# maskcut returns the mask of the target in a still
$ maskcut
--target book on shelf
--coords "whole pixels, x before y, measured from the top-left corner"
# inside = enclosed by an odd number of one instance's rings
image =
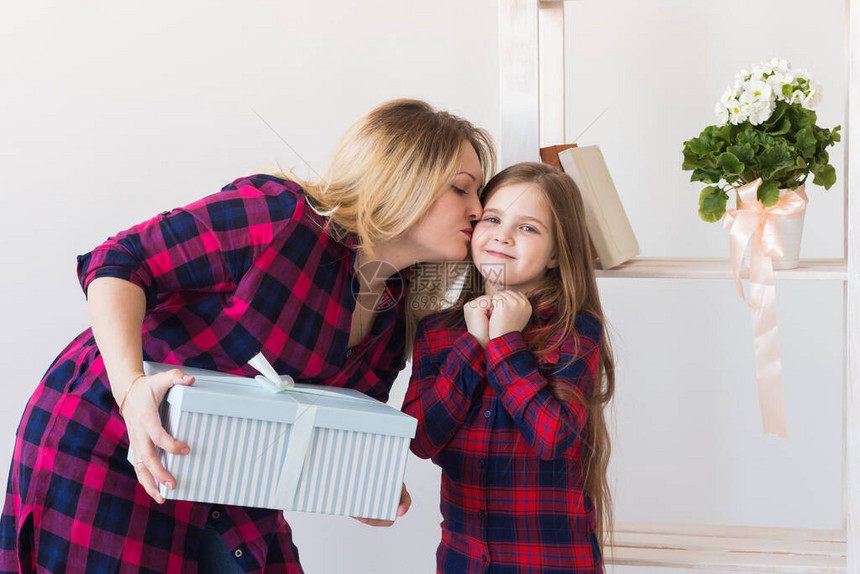
[[[558,158],[562,168],[576,183],[581,193],[585,205],[587,225],[593,248],[597,252],[601,268],[608,269],[615,267],[639,255],[640,249],[634,233],[599,147],[594,145],[571,147],[558,152]]]
[[[567,144],[553,145],[540,148],[540,154],[541,162],[547,164],[551,165],[559,169],[563,169],[559,161],[558,155],[560,152],[573,147],[577,147],[576,143],[571,144]]]
[[[558,153],[567,149],[577,147],[577,143],[563,144],[540,147],[540,158],[542,163],[550,165],[560,170],[564,171],[559,160]],[[596,250],[592,241],[590,241],[590,247],[591,257],[595,261],[599,258]]]

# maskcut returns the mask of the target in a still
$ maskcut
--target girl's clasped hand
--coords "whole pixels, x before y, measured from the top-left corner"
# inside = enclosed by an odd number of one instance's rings
[[[522,331],[527,325],[532,314],[532,307],[527,297],[522,293],[515,291],[505,290],[492,295],[483,295],[468,302],[464,305],[464,315],[468,330],[481,344],[485,348],[490,340],[514,331]]]

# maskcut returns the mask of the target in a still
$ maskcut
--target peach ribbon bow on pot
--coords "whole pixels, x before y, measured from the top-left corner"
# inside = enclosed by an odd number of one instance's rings
[[[781,218],[796,218],[804,214],[808,200],[802,188],[792,191],[785,191],[774,206],[766,207],[757,200],[757,191],[763,181],[759,178],[737,189],[738,197],[738,209],[727,209],[723,219],[723,227],[730,229],[731,261],[737,289],[741,297],[752,309],[755,360],[758,390],[764,433],[779,436],[786,436],[786,420],[778,332],[772,257],[782,257],[784,253],[777,222]],[[741,272],[745,250],[752,241],[749,276],[750,296],[748,302],[741,282]]]

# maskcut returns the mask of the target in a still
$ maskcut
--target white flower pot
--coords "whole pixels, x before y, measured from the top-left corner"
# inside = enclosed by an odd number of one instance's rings
[[[780,258],[774,257],[772,259],[773,269],[778,270],[791,269],[796,268],[799,264],[799,259],[803,227],[805,213],[797,217],[791,218],[782,217],[776,220],[783,246],[784,256]],[[747,246],[743,261],[743,268],[748,269],[749,265],[752,241]],[[780,189],[780,197],[788,190]],[[803,186],[798,189],[802,190]]]

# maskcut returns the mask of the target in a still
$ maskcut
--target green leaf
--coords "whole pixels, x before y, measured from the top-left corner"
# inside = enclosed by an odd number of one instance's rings
[[[790,117],[793,127],[799,131],[803,129],[803,128],[815,126],[817,120],[817,116],[816,112],[804,108],[799,104],[791,104],[786,114]]]
[[[730,152],[724,152],[717,158],[717,167],[721,169],[726,175],[738,175],[744,172],[745,166],[739,159],[737,156]]]
[[[782,87],[782,95],[787,98],[790,98],[794,89],[792,85],[788,84],[784,84]]]
[[[727,145],[732,144],[732,133],[735,126],[732,124],[728,123],[722,126],[718,126],[712,133],[712,137],[719,142],[722,142],[719,149],[723,149]]]
[[[792,125],[789,119],[785,118],[776,129],[768,132],[771,136],[777,136],[787,134],[791,129]]]
[[[780,186],[778,182],[774,181],[766,181],[757,189],[757,198],[764,206],[771,206],[777,203],[779,196],[779,190]]]
[[[758,157],[761,175],[766,180],[771,178],[772,174],[783,168],[794,165],[794,158],[796,157],[789,145],[783,141],[779,142],[763,151]]]
[[[702,167],[694,170],[689,181],[694,182],[699,181],[699,182],[715,184],[720,182],[722,178],[722,170],[716,168]]]
[[[710,165],[709,161],[701,158],[690,150],[686,145],[683,151],[684,158],[682,166],[682,169],[686,171],[693,170],[700,167],[705,167]]]
[[[788,109],[788,104],[778,100],[774,109],[771,115],[765,123],[763,124],[765,131],[771,131],[771,129],[778,124],[782,124],[785,115]]]
[[[834,185],[837,179],[835,168],[831,165],[827,164],[817,171],[813,171],[814,175],[813,183],[828,189]]]
[[[755,153],[752,146],[747,143],[745,144],[740,144],[729,146],[727,151],[735,155],[746,167],[755,161]]]
[[[739,145],[749,145],[755,151],[761,144],[759,133],[754,130],[751,125],[747,124],[736,134],[736,140]]]
[[[691,153],[701,157],[709,156],[716,145],[712,137],[704,132],[701,135],[685,142],[685,149],[689,150]]]
[[[727,202],[729,197],[719,186],[708,186],[701,191],[699,199],[699,214],[700,218],[707,222],[715,222],[720,220],[725,212]]]
[[[811,170],[813,171],[817,170],[826,165],[829,164],[829,153],[824,149],[820,149],[818,153],[812,158],[811,166]]]
[[[814,156],[816,152],[816,138],[813,132],[813,127],[806,127],[797,132],[797,136],[795,145],[800,154],[804,157],[808,157],[810,158]]]

